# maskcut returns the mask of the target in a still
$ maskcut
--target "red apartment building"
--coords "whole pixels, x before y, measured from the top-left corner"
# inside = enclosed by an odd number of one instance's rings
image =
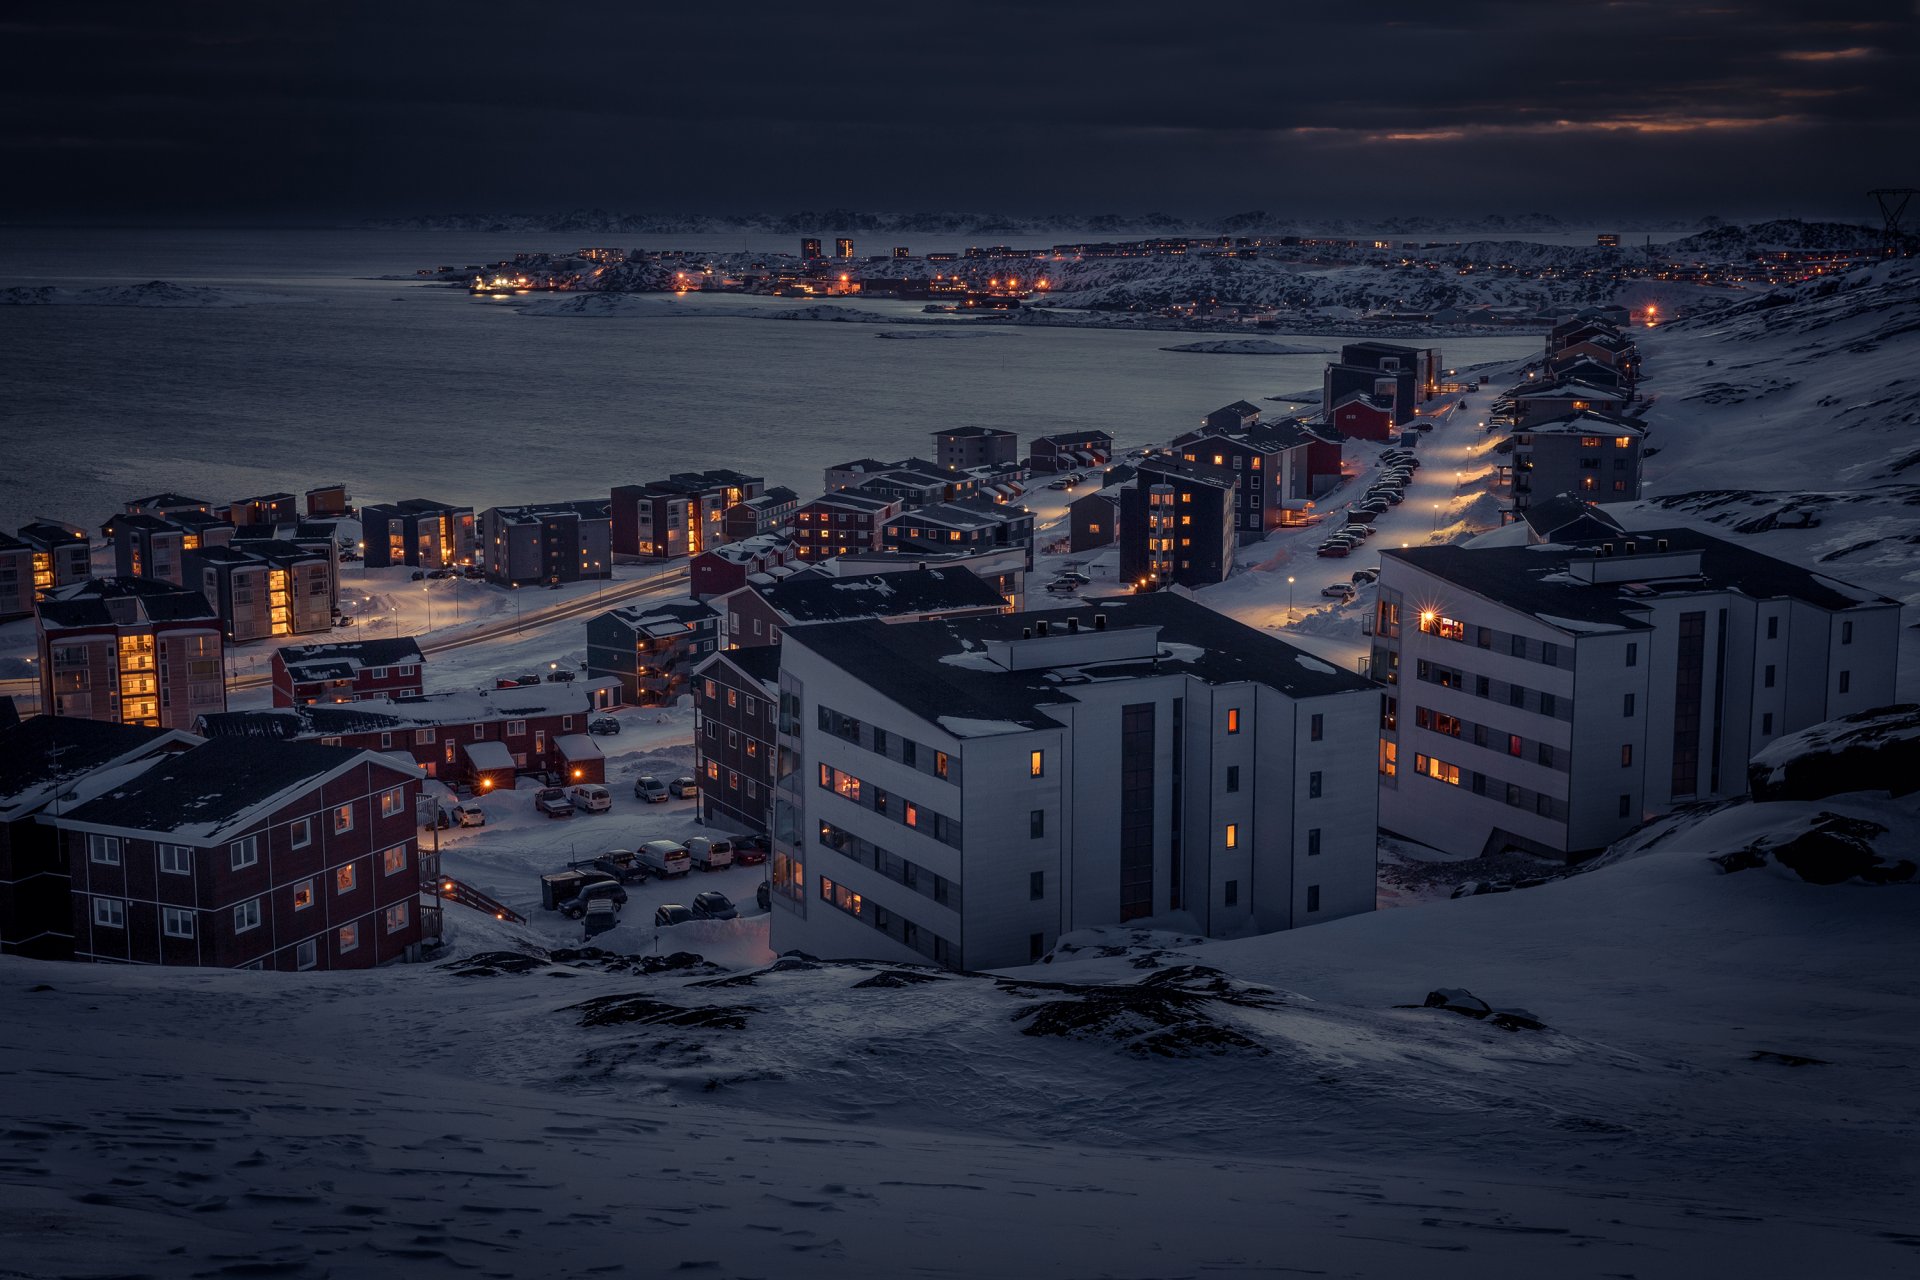
[[[437,866],[422,866],[414,814],[420,774],[388,755],[313,744],[225,739],[159,758],[131,779],[122,775],[50,822],[59,829],[69,868],[74,959],[106,962],[284,970],[364,968],[413,955],[421,937],[421,888],[439,875]]]
[[[903,505],[899,500],[847,490],[836,490],[802,505],[796,516],[795,530],[798,541],[798,555],[805,560],[821,560],[850,552],[880,549],[883,530],[887,522],[900,514]]]
[[[414,637],[282,647],[271,656],[274,707],[353,702],[422,695],[424,660]]]
[[[221,621],[200,592],[145,579],[104,577],[59,590],[38,605],[37,635],[42,707],[55,715],[188,730],[201,715],[225,710],[224,653]]]
[[[777,647],[764,647],[717,652],[696,669],[694,682],[696,773],[700,789],[699,805],[702,822],[723,831],[767,833],[773,791],[780,655]]]
[[[782,568],[798,558],[796,540],[789,535],[769,533],[751,537],[708,550],[693,558],[690,564],[690,595],[696,600],[706,600],[742,588],[751,579]]]

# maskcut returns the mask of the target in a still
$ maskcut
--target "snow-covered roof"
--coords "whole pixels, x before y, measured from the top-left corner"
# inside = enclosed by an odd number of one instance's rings
[[[481,771],[514,770],[517,764],[504,742],[496,740],[463,743],[463,751],[474,768]]]

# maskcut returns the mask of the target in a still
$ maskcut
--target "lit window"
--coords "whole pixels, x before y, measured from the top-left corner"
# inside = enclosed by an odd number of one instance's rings
[[[343,954],[357,949],[359,942],[359,929],[357,923],[342,926],[338,931],[338,949]]]
[[[1236,734],[1240,733],[1240,712],[1238,708],[1229,708],[1227,715],[1227,734]]]
[[[1229,849],[1237,848],[1238,840],[1238,823],[1228,823],[1225,827],[1225,847]]]
[[[398,815],[403,812],[404,802],[404,788],[396,787],[382,792],[380,800],[381,814],[384,818]],[[431,735],[425,740],[432,741]]]
[[[934,771],[937,777],[944,779],[948,777],[949,759],[947,753],[940,751],[935,751],[935,767]]]
[[[407,927],[410,919],[409,903],[401,902],[386,908],[384,915],[385,931],[389,934],[399,931]]]
[[[293,906],[296,911],[304,910],[312,906],[315,897],[313,880],[309,879],[296,885],[293,892]]]
[[[407,863],[407,849],[404,844],[385,851],[383,855],[383,866],[384,874],[391,875],[405,870]]]
[[[911,827],[918,827],[919,811],[916,805],[909,802],[904,806],[904,824]]]
[[[355,864],[349,863],[339,867],[336,872],[336,891],[341,894],[354,890],[357,881]]]
[[[1030,751],[1030,776],[1036,778],[1044,776],[1044,752],[1040,750]]]
[[[347,804],[336,807],[333,812],[333,829],[336,835],[353,830],[353,809],[351,804]]]

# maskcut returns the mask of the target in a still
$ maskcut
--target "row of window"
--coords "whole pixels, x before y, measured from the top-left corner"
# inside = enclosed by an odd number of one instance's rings
[[[1574,664],[1573,648],[1554,641],[1542,641],[1484,626],[1469,627],[1464,622],[1444,615],[1435,610],[1423,610],[1419,616],[1419,631],[1443,639],[1465,643],[1471,633],[1476,648],[1491,651],[1497,650],[1510,656],[1551,666],[1571,669]],[[1398,605],[1382,603],[1378,628],[1383,635],[1398,635]],[[1637,643],[1629,643],[1626,666],[1637,665]]]
[[[830,823],[822,821],[818,825],[818,841],[824,846],[956,911],[961,908],[961,885]]]
[[[1421,681],[1456,690],[1471,692],[1477,697],[1505,702],[1512,707],[1552,718],[1572,720],[1573,700],[1560,698],[1553,694],[1481,675],[1470,675],[1462,670],[1421,659],[1416,663],[1416,678]]]
[[[1521,759],[1531,758],[1536,764],[1564,772],[1571,771],[1571,754],[1549,743],[1502,731],[1481,723],[1464,721],[1459,717],[1416,705],[1415,724],[1418,728],[1470,742],[1477,747],[1503,752],[1510,757]],[[1392,728],[1394,719],[1390,711],[1382,727]],[[1630,715],[1634,695],[1629,692],[1626,696]],[[1396,700],[1386,699],[1390,707]]]
[[[1503,800],[1507,805],[1528,810],[1553,821],[1565,821],[1568,815],[1567,802],[1554,796],[1499,779],[1478,771],[1463,770],[1460,766],[1423,753],[1415,753],[1413,770],[1417,775],[1456,787],[1464,785],[1475,795]],[[1389,776],[1397,774],[1397,749],[1392,743],[1382,741],[1380,772]],[[1628,797],[1622,796],[1624,817]]]
[[[940,935],[874,902],[823,876],[819,882],[821,901],[871,925],[877,930],[933,959],[937,963],[950,968],[961,968],[959,947]]]
[[[121,837],[89,832],[87,839],[90,862],[119,867],[123,861]],[[169,874],[191,874],[192,849],[188,846],[162,843],[157,845],[159,868]],[[259,858],[259,837],[257,833],[229,843],[229,870],[238,871],[257,865]],[[404,814],[404,788],[393,788],[381,793],[379,799],[382,818],[391,818]],[[312,818],[302,817],[289,823],[291,847],[296,850],[308,847],[312,841]],[[336,835],[351,832],[354,824],[353,804],[347,803],[331,810],[332,829]]]
[[[162,933],[169,938],[191,940],[197,936],[197,912],[189,908],[161,907]],[[96,926],[123,930],[126,926],[127,903],[124,899],[95,896],[92,900],[92,918]],[[257,897],[231,907],[233,930],[236,935],[259,929],[263,920],[263,898]],[[407,928],[411,917],[409,902],[399,902],[383,910],[384,932],[391,934]],[[350,952],[359,946],[359,930],[357,922],[339,927],[338,934],[341,953]],[[313,967],[312,953],[313,941],[301,943],[297,955],[300,969]]]
[[[956,848],[961,845],[961,825],[957,820],[864,782],[856,776],[824,763],[819,765],[818,785],[879,815],[884,816]]]
[[[940,779],[958,783],[958,760],[944,751],[925,746],[910,738],[866,723],[822,704],[817,707],[817,722],[820,729],[842,740]],[[1034,776],[1039,777],[1045,763],[1041,760],[1039,764],[1030,763]],[[1037,761],[1043,754],[1035,751],[1033,755]]]

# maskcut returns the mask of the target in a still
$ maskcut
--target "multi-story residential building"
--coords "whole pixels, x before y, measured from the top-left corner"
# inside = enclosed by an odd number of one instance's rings
[[[1010,611],[998,590],[963,566],[903,567],[861,575],[829,573],[815,569],[767,583],[750,584],[716,602],[724,615],[724,647],[734,649],[778,645],[782,633],[795,626],[870,618],[894,623],[948,617],[986,616]]]
[[[798,543],[791,533],[758,535],[712,548],[693,558],[689,566],[689,593],[695,600],[709,600],[739,589],[752,580],[771,581],[787,572],[797,572]]]
[[[1328,421],[1343,435],[1351,438],[1384,442],[1393,438],[1399,428],[1392,402],[1379,400],[1371,392],[1356,390],[1347,393],[1327,410]]]
[[[1506,391],[1495,402],[1491,411],[1492,421],[1516,431],[1523,431],[1534,424],[1576,413],[1592,411],[1609,416],[1623,416],[1631,403],[1631,394],[1623,390],[1596,386],[1571,380],[1522,383]]]
[[[702,823],[725,830],[767,834],[773,795],[776,715],[780,658],[778,648],[763,647],[719,651],[702,662],[694,671],[696,777],[700,788],[699,806]]]
[[[944,502],[962,500],[977,495],[981,479],[973,473],[944,471],[924,460],[910,459],[878,472],[866,475],[847,487],[850,491],[899,501],[905,510]]]
[[[332,556],[283,542],[257,540],[221,546],[204,546],[184,553],[185,578],[216,610],[226,637],[233,643],[245,643],[270,637],[328,631],[332,628],[334,579]]]
[[[1015,432],[979,426],[969,426],[933,432],[934,462],[944,470],[970,470],[976,467],[1017,463],[1019,459],[1018,438]]]
[[[273,705],[279,707],[345,703],[422,695],[424,658],[413,636],[352,642],[282,646],[272,654]]]
[[[1410,423],[1421,411],[1419,406],[1439,394],[1439,350],[1432,348],[1415,348],[1386,343],[1367,341],[1342,345],[1339,361],[1328,365],[1323,380],[1323,405],[1332,405],[1353,391],[1366,391],[1391,404],[1401,424]]]
[[[591,499],[511,507],[492,507],[481,513],[479,556],[489,582],[511,587],[612,578],[611,512],[607,500]]]
[[[428,569],[475,564],[475,514],[473,508],[419,498],[388,504],[371,504],[361,509],[364,564],[370,569],[406,565]]]
[[[69,866],[55,829],[42,820],[43,815],[57,815],[74,807],[85,777],[105,768],[117,770],[158,753],[195,745],[201,740],[182,732],[42,715],[0,728],[0,759],[6,766],[0,777],[0,954],[17,954],[42,959],[70,959],[73,940]]]
[[[487,791],[512,789],[521,774],[559,781],[604,781],[604,758],[586,725],[593,713],[620,705],[618,681],[600,679],[471,691],[456,691],[342,706],[324,704],[207,715],[196,722],[195,731],[211,739],[250,738],[274,742],[307,742],[409,756],[426,776]]]
[[[1636,502],[1640,496],[1645,423],[1588,411],[1541,420],[1514,432],[1512,505],[1515,512],[1525,511],[1534,501],[1567,493],[1589,503]]]
[[[782,641],[773,830],[773,948],[829,957],[867,957],[986,969],[1038,960],[1064,932],[1178,914],[1210,937],[1276,930],[1373,909],[1376,787],[1365,774],[1377,747],[1380,696],[1377,686],[1181,597],[1164,593],[1068,610],[895,626],[868,621],[797,628]]]
[[[32,579],[37,599],[45,599],[56,590],[86,582],[91,577],[91,542],[85,531],[76,526],[42,520],[25,525],[18,530],[18,540],[30,547]]]
[[[1056,473],[1076,471],[1088,467],[1103,466],[1112,459],[1114,437],[1104,430],[1091,429],[1056,433],[1035,438],[1030,447],[1028,462],[1030,471],[1037,473]]]
[[[764,479],[724,468],[699,472],[675,473],[662,480],[612,488],[610,499],[612,549],[616,554],[646,559],[670,559],[697,555],[732,538],[724,524],[727,510],[764,495]]]
[[[1077,554],[1094,551],[1114,544],[1118,538],[1121,496],[1126,484],[1122,482],[1112,484],[1076,499],[1068,504],[1070,533],[1069,538],[1070,552]],[[1129,468],[1129,479],[1134,470]]]
[[[1508,848],[1571,857],[1604,847],[1650,816],[1680,804],[1742,794],[1749,757],[1781,734],[1894,700],[1899,604],[1688,528],[1612,533],[1574,543],[1565,524],[1549,544],[1383,549],[1371,668],[1389,687],[1379,737],[1382,827],[1454,853],[1477,854]]]
[[[1182,460],[1235,471],[1240,481],[1233,522],[1241,542],[1257,541],[1273,529],[1307,522],[1313,498],[1338,482],[1340,471],[1340,445],[1309,432],[1301,423],[1290,421],[1256,423],[1228,430],[1208,426],[1176,437],[1169,448]],[[1316,455],[1331,450],[1331,460]]]
[[[196,510],[158,515],[134,513],[115,516],[111,522],[117,574],[123,577],[144,577],[181,586],[187,585],[186,554],[207,547],[231,545],[237,530],[226,519]]]
[[[188,730],[200,714],[225,709],[223,625],[201,592],[144,579],[101,577],[55,591],[38,604],[37,639],[41,707],[53,715]]]
[[[670,704],[687,689],[692,670],[704,656],[720,648],[720,613],[711,603],[689,600],[647,601],[613,610],[590,619],[587,625],[587,659],[589,676],[617,678],[626,703],[639,706]]]
[[[1035,518],[1027,508],[996,503],[986,499],[971,499],[904,510],[886,521],[879,543],[883,549],[912,553],[923,549],[973,551],[999,547],[1024,548],[1030,569]]]
[[[303,521],[279,525],[257,524],[235,528],[229,545],[273,557],[285,557],[288,545],[325,562],[329,587],[328,602],[330,610],[338,612],[340,549],[337,525],[330,521]]]
[[[1223,581],[1232,567],[1235,552],[1241,480],[1255,473],[1169,455],[1149,455],[1141,460],[1133,480],[1119,491],[1119,571],[1121,579],[1145,591],[1170,585],[1201,586]]]
[[[725,539],[729,542],[775,533],[786,533],[790,530],[799,506],[799,497],[795,491],[785,486],[774,486],[756,496],[743,499],[727,507],[723,513],[722,528]]]
[[[34,549],[25,542],[0,532],[0,622],[33,615],[36,597]]]
[[[125,504],[125,513],[167,516],[190,513],[213,514],[212,504],[206,500],[171,492],[163,492],[129,500]]]
[[[69,868],[73,955],[76,960],[279,970],[363,968],[413,955],[421,938],[421,885],[439,874],[436,866],[422,867],[414,833],[419,772],[387,755],[309,744],[229,739],[166,755],[48,821],[58,828]]]
[[[800,507],[795,518],[798,556],[804,560],[815,561],[859,551],[879,549],[886,523],[901,513],[902,506],[899,500],[847,489],[832,490]]]
[[[279,492],[232,501],[226,508],[227,519],[237,527],[260,525],[274,527],[296,524],[301,518],[298,498],[292,493]]]
[[[353,509],[346,485],[342,483],[332,483],[311,488],[305,491],[306,516],[311,519],[333,519],[351,514]]]
[[[1226,433],[1243,431],[1259,423],[1262,415],[1260,407],[1244,400],[1239,400],[1207,414],[1201,420],[1201,428]]]
[[[856,577],[878,572],[911,568],[964,568],[993,587],[1008,611],[1017,612],[1025,608],[1025,585],[1032,561],[1032,548],[1023,546],[984,547],[971,551],[938,551],[929,546],[910,551],[877,550],[852,552],[825,562],[820,566],[825,572],[845,577]]]

